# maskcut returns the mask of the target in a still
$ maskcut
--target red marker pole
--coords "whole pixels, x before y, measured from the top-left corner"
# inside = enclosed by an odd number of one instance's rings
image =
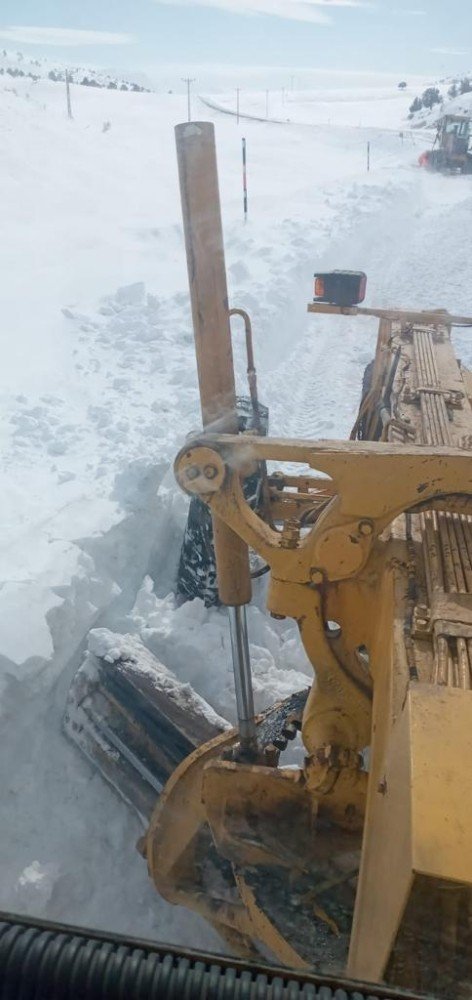
[[[247,185],[246,153],[246,139],[242,137],[242,153],[243,175],[243,194],[244,216],[244,221],[247,222],[248,208]]]

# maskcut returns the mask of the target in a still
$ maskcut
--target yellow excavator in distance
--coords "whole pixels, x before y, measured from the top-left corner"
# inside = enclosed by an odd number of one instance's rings
[[[472,173],[471,126],[471,115],[459,114],[446,114],[438,122],[435,140],[432,148],[421,153],[419,160],[419,165],[435,172],[468,174]]]
[[[316,275],[312,316],[345,316],[347,324],[368,315],[380,321],[375,359],[366,371],[359,412],[349,441],[276,440],[258,432],[254,365],[250,365],[255,417],[252,429],[239,434],[213,125],[195,122],[177,126],[177,150],[203,421],[203,434],[186,442],[175,461],[175,475],[182,489],[211,510],[220,602],[228,607],[239,727],[230,731],[197,701],[182,707],[178,684],[146,651],[129,648],[113,659],[96,656],[70,694],[66,730],[122,789],[144,817],[156,801],[140,846],[158,891],[169,901],[193,909],[215,927],[234,952],[254,961],[262,956],[290,968],[345,971],[353,979],[390,984],[446,998],[472,996],[472,376],[455,357],[451,329],[472,326],[472,319],[439,310],[411,311],[364,308],[365,275],[351,271]],[[313,669],[313,684],[257,717],[254,711],[245,609],[251,598],[250,549],[268,566],[267,607],[272,616],[294,618]],[[247,501],[243,482],[256,473],[261,484],[256,505]],[[295,766],[288,755],[293,740],[303,744],[303,763]]]

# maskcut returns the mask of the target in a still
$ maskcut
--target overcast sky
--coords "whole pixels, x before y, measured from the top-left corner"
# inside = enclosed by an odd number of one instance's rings
[[[184,0],[37,0],[0,0],[0,46],[75,62],[148,71],[170,64],[172,72],[207,65],[254,67],[277,67],[303,74],[303,68],[385,72],[396,74],[431,74],[432,79],[472,69],[472,0],[360,0]]]

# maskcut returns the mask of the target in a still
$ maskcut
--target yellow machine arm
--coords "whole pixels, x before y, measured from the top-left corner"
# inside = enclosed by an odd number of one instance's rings
[[[157,808],[146,841],[151,874],[164,896],[204,913],[234,946],[247,953],[261,942],[278,960],[293,965],[347,965],[351,976],[445,990],[465,973],[472,901],[472,780],[469,762],[472,744],[472,488],[470,375],[456,362],[450,338],[450,316],[429,313],[425,323],[381,316],[376,355],[351,442],[290,441],[210,434],[187,445],[176,459],[176,476],[182,488],[204,500],[216,516],[271,566],[266,606],[274,615],[294,617],[315,672],[311,690],[258,720],[258,758],[243,761],[237,753],[238,733],[226,734],[198,750],[177,770]],[[297,477],[279,472],[268,476],[266,511],[257,515],[245,501],[240,483],[255,464],[296,462],[314,471]],[[300,728],[306,755],[303,768],[284,767],[274,732],[292,736]]]

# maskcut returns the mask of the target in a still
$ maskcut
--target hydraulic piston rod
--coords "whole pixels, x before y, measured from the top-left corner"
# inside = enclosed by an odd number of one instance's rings
[[[230,630],[237,710],[241,749],[246,752],[255,749],[256,743],[256,728],[250,658],[247,625],[246,610],[245,606],[229,607]]]

